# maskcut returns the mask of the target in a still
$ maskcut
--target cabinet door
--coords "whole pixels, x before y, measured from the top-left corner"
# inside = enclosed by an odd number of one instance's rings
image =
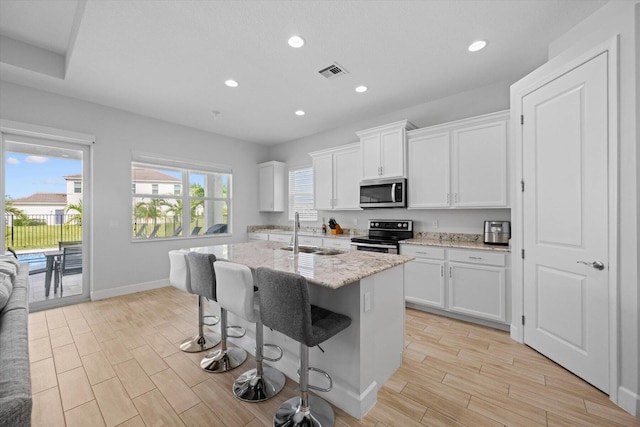
[[[427,208],[450,207],[450,132],[445,132],[432,135],[423,136],[409,139],[408,144],[408,190],[409,194],[408,203],[408,208]]]
[[[453,130],[453,157],[454,161],[453,170],[454,205],[460,207],[502,207],[507,206],[507,121],[500,121],[492,123],[457,130]]]
[[[331,210],[333,205],[333,156],[329,154],[318,156],[313,158],[314,188],[314,209],[319,210]]]
[[[345,210],[354,209],[359,209],[359,183],[360,179],[359,174],[360,152],[357,150],[347,150],[334,153],[334,178],[333,182],[334,188],[334,209],[341,209]]]
[[[320,237],[308,236],[299,236],[299,245],[310,246],[314,246],[318,247],[322,246],[322,238]]]
[[[506,318],[505,309],[505,269],[501,268],[449,262],[449,311],[456,312],[496,321],[505,322]]]
[[[274,211],[274,166],[272,165],[259,166],[259,207],[260,211]]]
[[[404,128],[400,128],[382,132],[380,135],[381,161],[380,162],[382,178],[401,177],[405,177],[405,164],[406,160],[405,141],[405,132]]]
[[[361,137],[361,156],[362,162],[361,166],[362,170],[362,179],[373,179],[380,178],[380,170],[381,160],[380,133]]]
[[[445,262],[420,258],[404,264],[405,284],[405,301],[445,309],[445,279],[444,274]]]

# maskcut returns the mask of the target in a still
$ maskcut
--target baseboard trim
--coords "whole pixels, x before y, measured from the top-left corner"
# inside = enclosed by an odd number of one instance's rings
[[[632,415],[637,417],[640,416],[640,395],[624,387],[620,386],[618,389],[618,400],[617,404],[623,409],[628,412]]]
[[[125,295],[165,287],[169,285],[168,278],[159,280],[135,284],[99,291],[91,292],[91,300],[94,301]]]

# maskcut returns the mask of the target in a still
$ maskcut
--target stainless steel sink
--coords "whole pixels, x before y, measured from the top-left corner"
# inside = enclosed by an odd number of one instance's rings
[[[299,252],[303,253],[307,253],[317,255],[325,255],[330,256],[337,255],[345,253],[345,251],[337,250],[338,249],[321,248],[313,246],[299,246]],[[288,251],[292,251],[294,249],[290,246],[279,248],[282,250]]]

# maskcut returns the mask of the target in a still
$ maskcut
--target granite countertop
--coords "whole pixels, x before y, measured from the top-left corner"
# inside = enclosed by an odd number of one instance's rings
[[[259,267],[268,267],[276,270],[295,273],[302,275],[311,283],[325,287],[335,289],[396,266],[401,265],[412,260],[410,256],[378,253],[362,251],[346,251],[337,255],[321,255],[302,253],[296,259],[290,258],[291,252],[281,249],[288,246],[282,242],[266,241],[240,243],[191,248],[192,251],[214,254],[217,258],[248,266],[252,269]]]
[[[368,234],[364,231],[360,230],[347,230],[342,234],[335,234],[337,235],[330,234],[329,228],[325,234],[320,231],[314,230],[305,230],[303,229],[298,232],[299,236],[308,236],[324,238],[351,239],[349,238]],[[293,234],[293,230],[289,227],[283,228],[260,228],[254,226],[248,227],[247,232],[267,233],[274,234]]]
[[[485,244],[481,241],[470,241],[462,240],[442,239],[430,237],[417,237],[419,238],[408,239],[401,242],[401,244],[405,244],[427,246],[434,246],[458,249],[462,249],[483,250],[501,252],[510,252],[510,247],[507,245],[493,245]]]

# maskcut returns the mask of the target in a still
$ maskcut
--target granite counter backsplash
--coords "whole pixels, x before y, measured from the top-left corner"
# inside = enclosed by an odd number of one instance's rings
[[[471,249],[486,250],[502,252],[510,252],[510,245],[491,245],[483,243],[483,234],[450,233],[416,232],[413,239],[404,240],[400,243],[405,244],[435,246],[462,249]]]

